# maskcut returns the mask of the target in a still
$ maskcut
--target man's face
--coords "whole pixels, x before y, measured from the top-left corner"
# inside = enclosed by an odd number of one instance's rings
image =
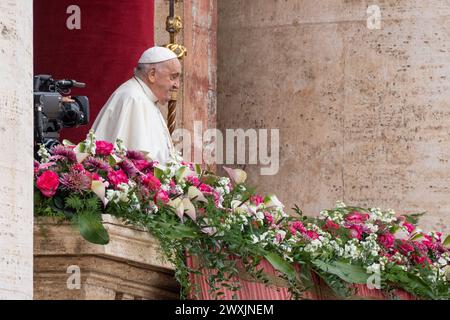
[[[172,59],[167,61],[163,62],[150,72],[149,77],[150,82],[152,91],[158,99],[160,104],[165,104],[171,99],[172,91],[176,91],[179,89],[180,81],[181,69],[181,65],[178,59]]]

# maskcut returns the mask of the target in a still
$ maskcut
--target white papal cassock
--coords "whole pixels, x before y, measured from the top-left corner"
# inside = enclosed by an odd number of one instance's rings
[[[148,86],[141,80],[135,76],[120,86],[111,96],[101,110],[94,123],[92,128],[94,131],[97,140],[104,140],[114,143],[118,137],[122,140],[127,149],[141,151],[148,153],[148,157],[161,163],[166,163],[173,154],[174,150],[173,144],[166,124],[160,111],[157,104],[157,99]]]

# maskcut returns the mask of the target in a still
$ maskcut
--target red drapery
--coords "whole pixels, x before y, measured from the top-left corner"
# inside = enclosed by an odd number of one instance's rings
[[[34,0],[34,74],[51,74],[56,79],[67,78],[86,83],[86,88],[72,90],[73,95],[87,95],[90,102],[90,125],[74,128],[63,129],[60,136],[75,142],[83,140],[100,110],[112,92],[122,83],[131,77],[136,63],[141,53],[147,48],[152,46],[154,42],[154,0],[132,0],[122,1],[100,0]],[[79,6],[80,29],[69,29],[66,22],[69,18],[69,26],[74,25],[74,12],[72,5]]]
[[[191,292],[190,299],[212,300],[217,299],[232,300],[234,295],[239,300],[289,300],[292,298],[287,288],[279,285],[272,285],[268,286],[260,282],[248,279],[240,278],[234,279],[240,284],[240,290],[236,292],[223,288],[223,295],[217,296],[209,292],[209,285],[207,281],[208,276],[214,272],[213,270],[207,270],[199,268],[198,259],[188,255],[186,259],[187,265],[191,268],[201,270],[202,274],[198,275],[191,274],[190,277],[191,282],[197,284],[199,288],[199,293]],[[333,294],[330,288],[316,275],[312,273],[312,279],[315,286],[304,293],[301,299],[314,300],[335,300],[339,298]],[[390,298],[380,290],[374,289],[370,289],[365,285],[352,285],[356,289],[354,299],[386,300]],[[268,261],[262,260],[258,268],[262,269],[268,276],[276,276],[278,273]],[[396,290],[395,295],[399,300],[418,300],[414,296],[402,290]]]

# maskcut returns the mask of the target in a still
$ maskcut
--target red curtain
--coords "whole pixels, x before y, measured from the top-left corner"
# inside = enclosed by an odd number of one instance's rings
[[[87,83],[85,88],[72,90],[72,95],[87,95],[90,102],[90,120],[89,125],[76,128],[66,128],[61,131],[61,139],[65,138],[77,143],[85,137],[100,110],[112,92],[122,83],[131,77],[137,61],[142,52],[154,44],[154,0],[34,0],[34,74],[51,74],[56,79],[68,78]],[[76,18],[72,5],[79,6],[79,20],[74,20]],[[69,29],[66,24],[69,19],[69,27],[77,26],[76,22],[80,22],[79,29]]]

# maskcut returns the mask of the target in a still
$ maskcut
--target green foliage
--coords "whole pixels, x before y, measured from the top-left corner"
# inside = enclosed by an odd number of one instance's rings
[[[324,272],[333,274],[337,276],[343,280],[349,283],[366,284],[368,279],[370,275],[366,271],[364,267],[357,265],[353,265],[347,262],[342,261],[338,261],[326,262],[319,260],[312,261],[313,265],[320,269],[320,270]]]
[[[83,238],[92,243],[102,245],[106,245],[109,241],[109,237],[108,233],[104,227],[102,223],[101,216],[88,211],[82,212],[76,215],[75,222],[79,229],[80,233],[83,237]]]

